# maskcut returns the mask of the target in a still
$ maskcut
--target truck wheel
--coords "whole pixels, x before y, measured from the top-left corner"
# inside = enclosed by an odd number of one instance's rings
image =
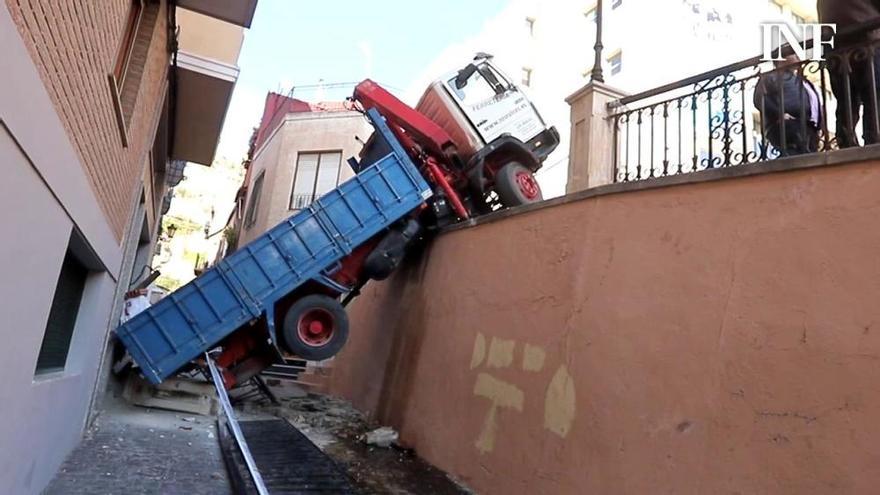
[[[349,322],[344,307],[335,299],[322,295],[313,294],[304,297],[295,302],[289,309],[284,317],[282,333],[287,350],[304,359],[318,361],[330,358],[337,354],[346,343],[349,331]]]
[[[504,207],[512,207],[537,202],[543,199],[539,185],[535,179],[533,174],[528,168],[517,162],[510,162],[504,166],[496,173],[495,180],[495,189]]]

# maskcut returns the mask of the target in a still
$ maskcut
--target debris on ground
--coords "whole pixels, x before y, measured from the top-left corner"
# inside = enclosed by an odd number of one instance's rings
[[[203,379],[195,379],[187,377],[177,377],[171,378],[158,385],[151,384],[141,377],[133,373],[127,378],[123,392],[123,398],[129,403],[147,408],[155,408],[207,416],[215,416],[219,406],[216,397],[216,393],[212,385]]]
[[[383,448],[387,448],[397,443],[399,436],[397,432],[392,427],[381,427],[369,432],[364,435],[364,442],[369,445],[377,446]]]
[[[280,405],[267,405],[262,407],[262,412],[286,419],[305,435],[344,469],[357,489],[364,493],[390,493],[402,495],[412,494],[465,495],[472,493],[450,476],[419,458],[415,451],[397,446],[397,432],[390,428],[376,428],[380,425],[372,424],[347,401],[323,395],[309,394],[303,397],[291,397],[280,399]],[[377,436],[384,440],[394,438],[385,449],[365,442],[366,436],[379,430],[390,431],[395,435],[383,432]]]

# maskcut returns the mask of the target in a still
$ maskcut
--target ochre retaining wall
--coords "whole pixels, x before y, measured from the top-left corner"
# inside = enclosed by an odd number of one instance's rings
[[[421,258],[384,283],[373,284],[351,308],[351,340],[335,364],[330,389],[401,432],[403,441],[432,463],[452,473],[481,494],[567,494],[876,493],[880,478],[880,168],[870,162],[598,196],[530,212],[439,236]]]

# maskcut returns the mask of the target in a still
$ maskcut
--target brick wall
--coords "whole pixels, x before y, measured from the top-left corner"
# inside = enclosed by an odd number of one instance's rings
[[[117,239],[121,239],[137,181],[141,178],[144,159],[151,146],[166,87],[166,75],[168,68],[166,1],[161,1],[153,28],[152,41],[147,52],[137,96],[128,129],[128,147],[123,146],[108,77],[113,69],[131,0],[76,1],[72,0],[6,0],[7,5],[79,158],[102,210]]]

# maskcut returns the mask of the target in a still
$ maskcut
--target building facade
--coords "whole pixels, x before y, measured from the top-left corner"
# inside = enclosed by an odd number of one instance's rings
[[[603,63],[605,83],[625,93],[636,93],[760,54],[760,23],[767,21],[797,23],[816,20],[815,0],[746,0],[739,2],[719,0],[603,0]],[[560,131],[561,143],[537,175],[546,199],[564,194],[567,178],[569,143],[569,105],[563,100],[588,82],[594,59],[597,0],[563,0],[552,2],[533,0],[516,0],[486,24],[479,34],[451,46],[430,64],[408,93],[407,99],[414,103],[431,80],[438,75],[463,66],[479,51],[490,53],[510,78],[525,88],[543,117]]]
[[[146,279],[163,208],[169,163],[184,160],[210,165],[238,69],[235,65],[244,28],[250,24],[256,2],[178,0],[175,7],[166,0],[117,0],[105,2],[56,2],[48,0],[7,0],[0,4],[0,42],[4,48],[0,63],[0,161],[6,176],[0,183],[1,225],[6,235],[0,251],[0,315],[4,345],[0,350],[0,368],[4,373],[0,394],[0,493],[39,493],[80,438],[104,389],[113,347],[112,331],[119,320],[124,293]],[[200,95],[196,113],[192,95]]]
[[[245,188],[239,203],[240,226],[236,237],[239,245],[250,241],[292,214],[352,176],[354,172],[346,162],[349,157],[356,156],[373,129],[360,113],[346,109],[341,102],[311,104],[271,92],[267,97],[263,116],[254,138],[254,144],[244,184]]]

